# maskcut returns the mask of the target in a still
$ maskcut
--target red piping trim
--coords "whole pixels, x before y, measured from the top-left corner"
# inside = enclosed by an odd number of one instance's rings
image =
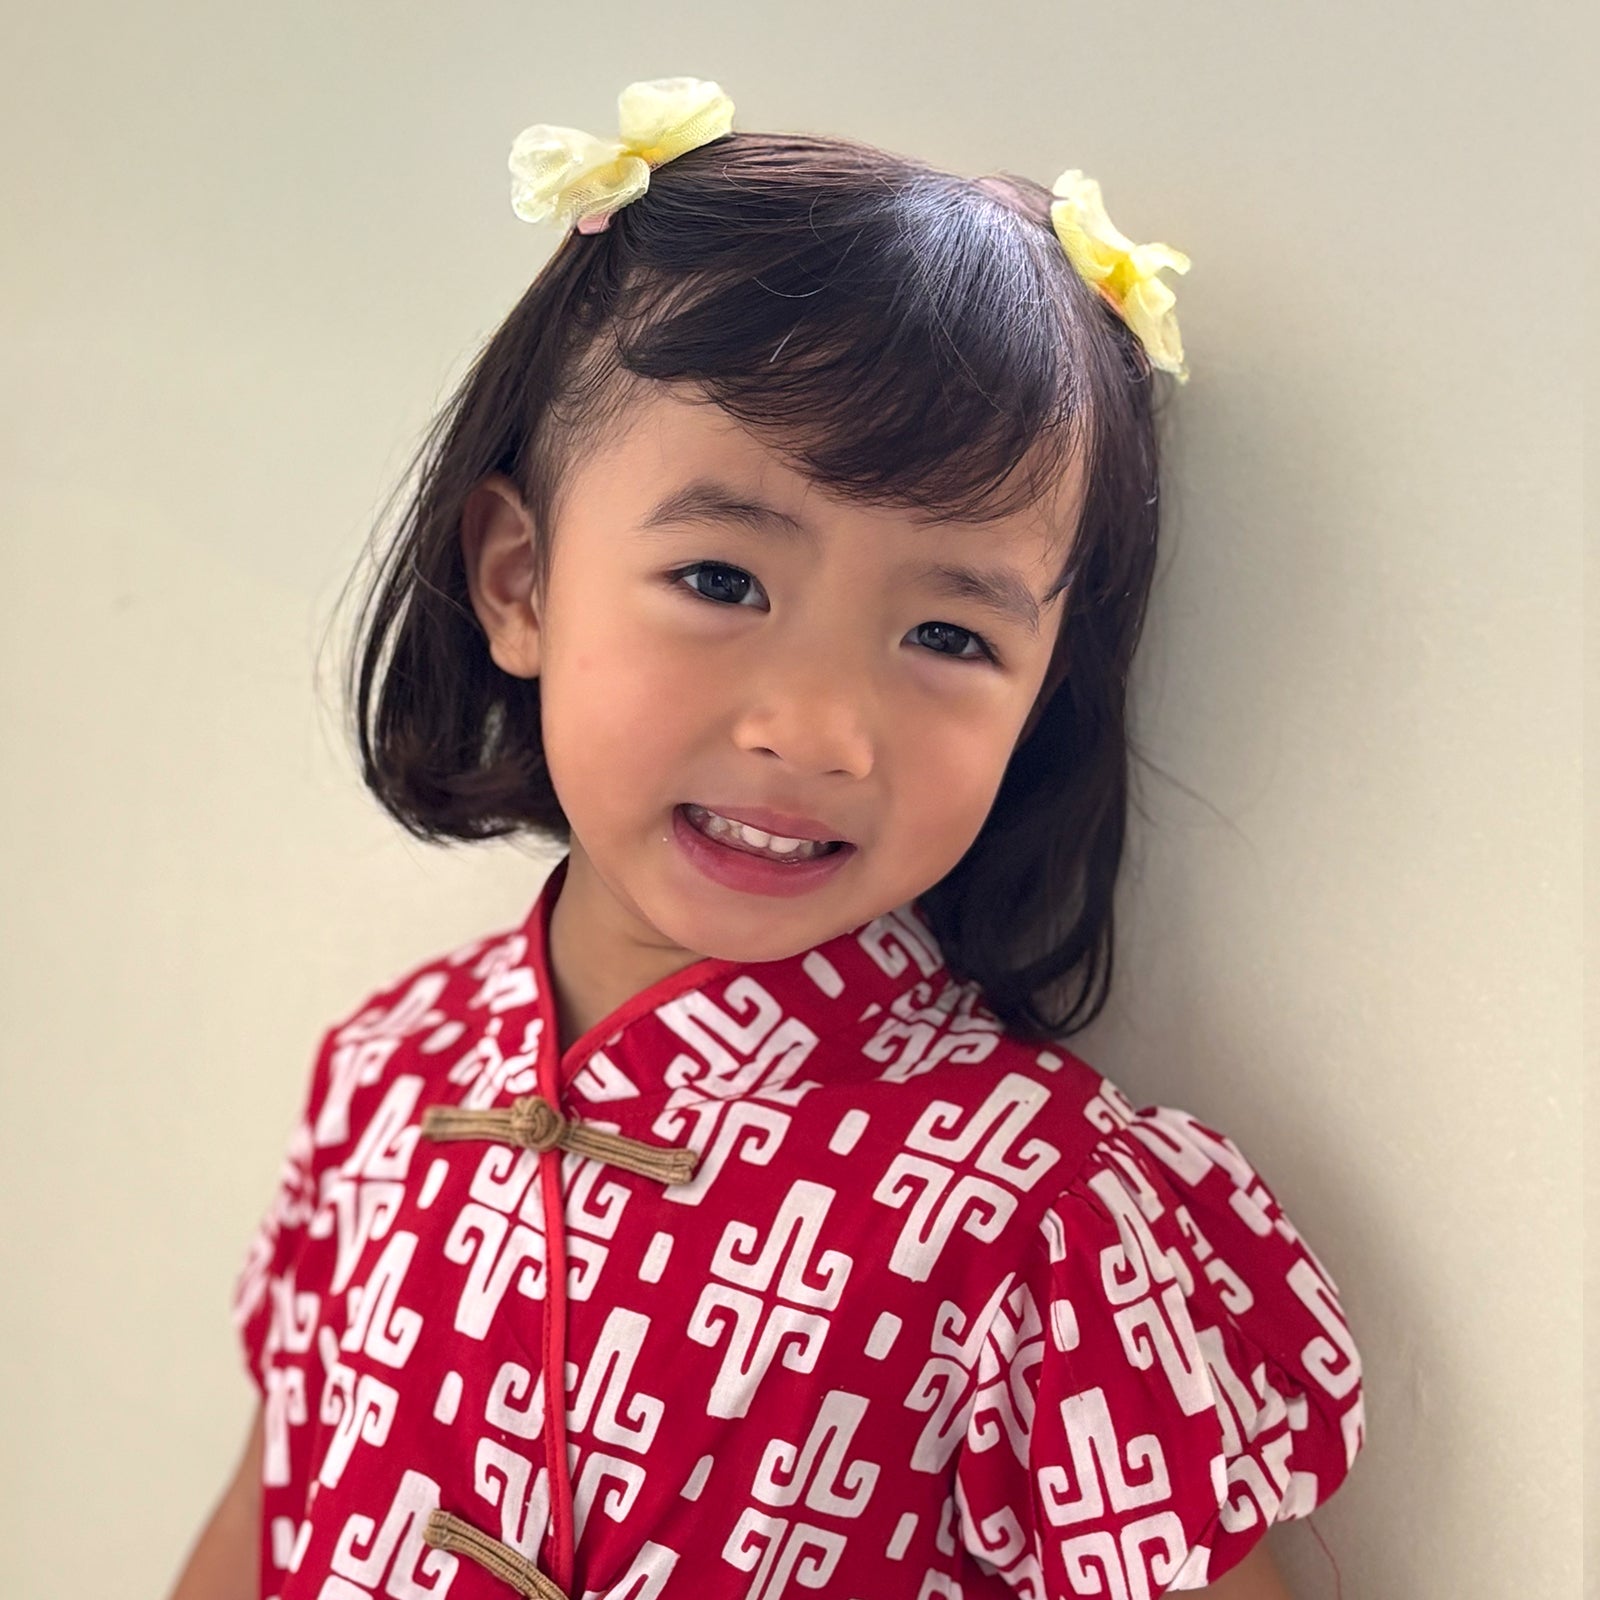
[[[572,1489],[567,1444],[565,1393],[565,1354],[567,1323],[567,1278],[564,1211],[561,1178],[563,1152],[559,1146],[540,1154],[539,1169],[545,1226],[547,1269],[542,1342],[545,1407],[544,1445],[552,1499],[551,1524],[552,1551],[546,1557],[548,1572],[563,1593],[571,1592],[574,1555]],[[565,860],[558,865],[536,903],[531,930],[533,966],[540,989],[538,1000],[544,1019],[543,1039],[551,1043],[539,1051],[538,1072],[540,1095],[561,1110],[560,1072],[555,1047],[559,1037],[556,999],[547,982],[547,941],[549,912],[565,870]]]
[[[565,1388],[565,1355],[568,1309],[564,1209],[561,1181],[562,1150],[558,1147],[541,1153],[539,1170],[545,1222],[547,1273],[542,1349],[545,1411],[544,1444],[552,1496],[551,1533],[553,1549],[547,1558],[553,1579],[564,1592],[570,1592],[575,1558],[571,1475],[567,1443]],[[668,976],[626,1001],[557,1056],[559,1018],[549,959],[549,919],[567,872],[569,856],[557,863],[539,894],[526,926],[531,962],[539,987],[545,1034],[552,1045],[539,1051],[539,1094],[565,1115],[562,1098],[572,1070],[636,1017],[740,964],[736,960],[705,957]]]
[[[565,1353],[567,1312],[564,1207],[560,1184],[562,1150],[558,1147],[540,1153],[540,1174],[545,1217],[548,1266],[543,1337],[545,1404],[545,1449],[552,1490],[553,1579],[564,1593],[571,1590],[574,1555],[572,1492],[567,1445],[565,1406]],[[541,1063],[541,1092],[555,1104],[554,1094]]]

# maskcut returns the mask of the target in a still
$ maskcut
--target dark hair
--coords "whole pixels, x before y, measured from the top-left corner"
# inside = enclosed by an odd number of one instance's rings
[[[1113,896],[1129,806],[1128,673],[1146,609],[1158,538],[1158,470],[1152,369],[1143,347],[1113,307],[1072,267],[1051,226],[1047,188],[1008,174],[969,180],[853,140],[735,131],[654,169],[648,189],[593,236],[570,231],[482,351],[421,442],[406,478],[417,477],[396,536],[365,595],[347,677],[364,782],[407,831],[424,840],[479,840],[527,831],[569,844],[570,829],[549,777],[540,734],[539,683],[498,669],[469,600],[459,533],[467,494],[495,471],[519,484],[541,542],[534,555],[542,588],[567,468],[647,382],[692,385],[749,427],[775,438],[800,469],[840,496],[981,522],[1036,503],[1078,455],[1085,461],[1085,498],[1051,597],[1066,593],[1049,673],[980,832],[957,866],[917,898],[954,976],[975,981],[1008,1031],[1037,1042],[1060,1040],[1088,1024],[1105,1004],[1113,965]]]

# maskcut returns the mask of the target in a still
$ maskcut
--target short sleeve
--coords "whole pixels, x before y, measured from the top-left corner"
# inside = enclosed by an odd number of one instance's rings
[[[286,1291],[292,1295],[294,1269],[305,1244],[309,1225],[316,1208],[316,1183],[313,1160],[315,1129],[328,1113],[328,1090],[336,1035],[331,1029],[323,1038],[315,1056],[302,1108],[284,1149],[271,1199],[250,1241],[232,1289],[232,1317],[247,1368],[259,1389],[264,1391],[275,1300]]]
[[[961,1538],[985,1571],[1002,1573],[1026,1600],[1085,1595],[1144,1595],[1203,1588],[1239,1562],[1273,1523],[1307,1516],[1344,1481],[1365,1438],[1360,1361],[1331,1277],[1235,1144],[1178,1109],[1130,1107],[1110,1085],[1099,1101],[1108,1130],[1047,1210],[1034,1252],[1002,1297],[980,1360],[977,1395],[956,1463]]]

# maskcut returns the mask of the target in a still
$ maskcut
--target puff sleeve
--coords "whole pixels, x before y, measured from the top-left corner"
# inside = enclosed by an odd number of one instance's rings
[[[331,1029],[323,1038],[316,1053],[301,1111],[285,1146],[271,1199],[248,1245],[233,1286],[231,1311],[244,1362],[259,1391],[268,1388],[267,1368],[274,1344],[282,1342],[285,1317],[295,1321],[295,1267],[304,1248],[317,1200],[314,1166],[315,1133],[337,1108],[330,1100],[329,1089],[336,1052],[336,1032]]]
[[[1239,1562],[1273,1522],[1309,1516],[1343,1481],[1365,1439],[1361,1365],[1330,1276],[1234,1143],[1179,1109],[1155,1106],[1135,1111],[1109,1083],[1090,1110],[1107,1130],[1047,1210],[1033,1251],[1003,1294],[980,1355],[974,1405],[957,1459],[956,1496],[960,1537],[985,1572],[1000,1572],[1025,1600],[1084,1595],[1142,1597],[1205,1587]]]

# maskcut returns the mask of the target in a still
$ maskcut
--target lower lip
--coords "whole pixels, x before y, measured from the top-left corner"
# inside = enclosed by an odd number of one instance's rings
[[[673,829],[678,844],[693,865],[714,882],[739,891],[774,896],[793,896],[808,893],[830,880],[857,851],[848,843],[830,854],[799,862],[785,863],[724,845],[697,830],[689,821],[681,804],[673,809]]]

